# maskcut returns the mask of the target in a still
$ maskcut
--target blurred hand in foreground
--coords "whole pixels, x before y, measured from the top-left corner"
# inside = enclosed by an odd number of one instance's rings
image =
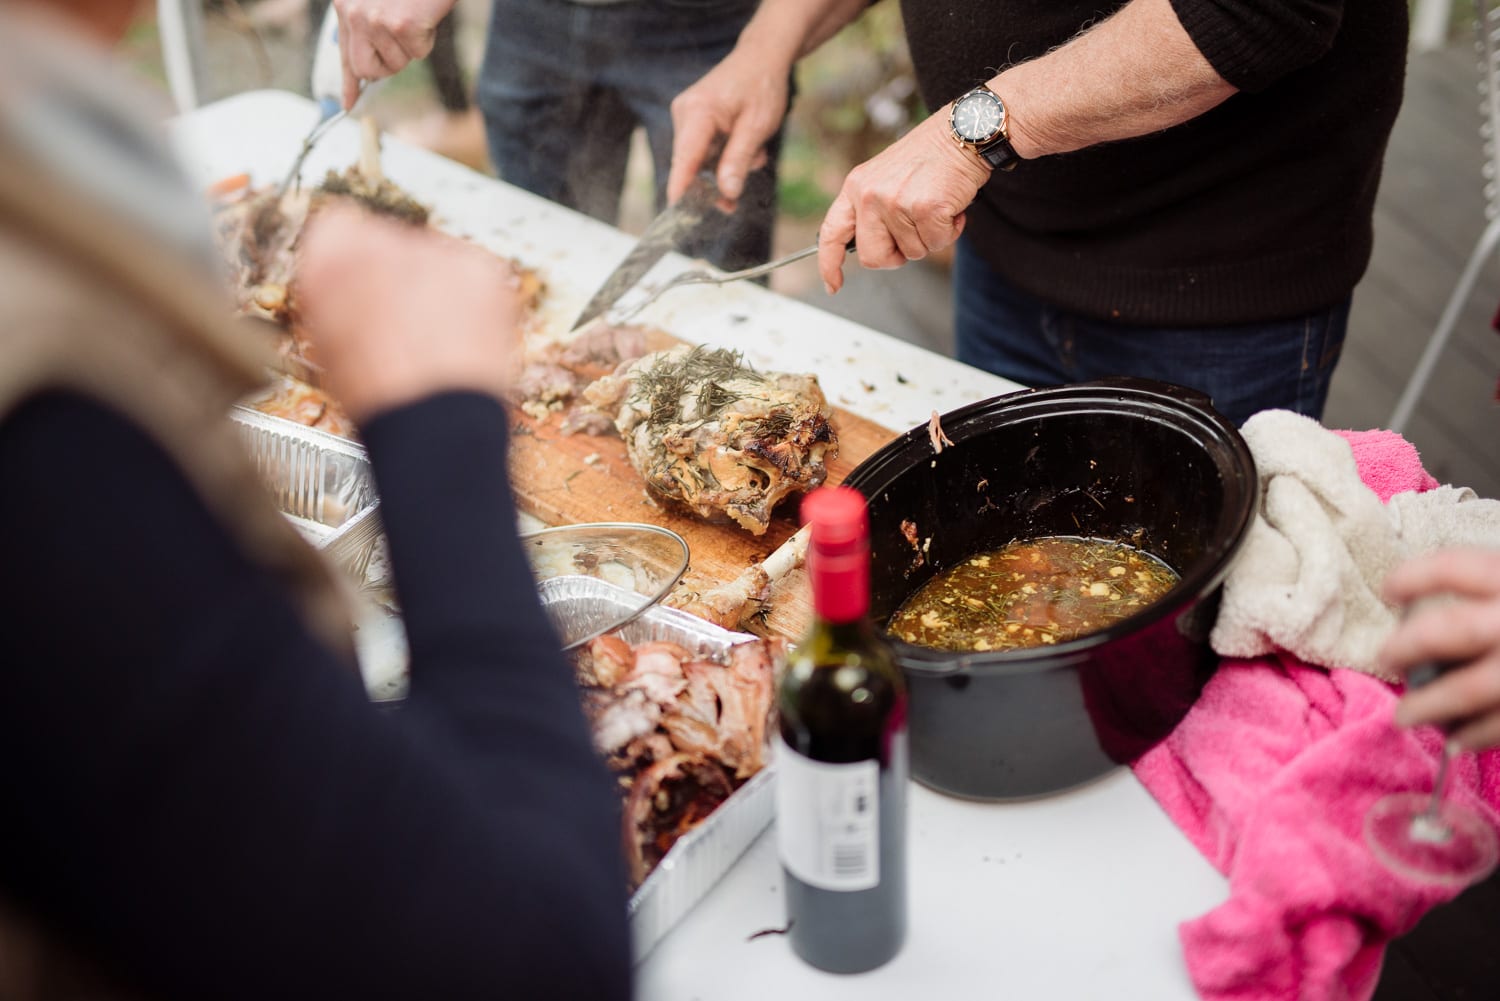
[[[394,75],[413,60],[427,56],[433,48],[437,26],[453,7],[456,0],[332,0],[339,20],[339,42],[344,74],[343,104],[346,109],[352,107],[360,93],[360,80],[373,81]]]
[[[842,268],[850,238],[856,240],[858,261],[866,268],[894,268],[946,248],[957,240],[966,223],[965,211],[989,177],[992,169],[972,152],[957,145],[951,137],[946,105],[870,160],[852,169],[826,215],[819,232],[819,268],[829,294],[835,294],[843,283]]]
[[[448,390],[475,390],[503,398],[520,366],[519,304],[516,276],[506,263],[480,247],[424,227],[378,218],[351,206],[324,207],[314,215],[302,237],[298,275],[298,296],[304,324],[329,379],[329,388],[357,423],[397,406]]]
[[[1500,550],[1472,548],[1449,550],[1412,559],[1393,570],[1384,581],[1383,596],[1388,602],[1404,605],[1430,597],[1449,595],[1453,601],[1426,604],[1401,622],[1378,654],[1378,667],[1403,677],[1419,665],[1429,662],[1457,665],[1430,682],[1406,693],[1396,707],[1395,721],[1402,726],[1430,724],[1452,727],[1452,739],[1466,751],[1500,745]]]

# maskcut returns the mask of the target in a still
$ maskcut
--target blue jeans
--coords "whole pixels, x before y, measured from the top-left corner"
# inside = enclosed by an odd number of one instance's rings
[[[503,180],[612,224],[617,221],[631,135],[637,125],[643,125],[653,157],[658,211],[663,207],[672,143],[670,101],[728,54],[756,6],[756,0],[630,0],[593,6],[561,0],[494,0],[478,92],[493,163]],[[690,256],[705,257],[721,267],[735,269],[768,260],[775,214],[776,162],[781,140],[779,134],[768,147],[769,165],[750,174],[737,212],[700,238],[679,248]]]
[[[1237,426],[1260,410],[1279,407],[1321,420],[1333,371],[1342,349],[1350,307],[1349,297],[1328,309],[1288,320],[1222,327],[1156,328],[1121,325],[1058,309],[1011,286],[961,237],[954,261],[955,338],[959,360],[1034,388],[1115,376],[1138,376],[1188,386],[1210,395],[1215,408]]]

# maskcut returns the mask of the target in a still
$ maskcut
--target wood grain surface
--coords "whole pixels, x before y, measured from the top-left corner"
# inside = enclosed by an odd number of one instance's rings
[[[603,521],[642,522],[677,531],[690,545],[690,566],[680,586],[697,592],[734,579],[740,572],[764,559],[796,531],[799,494],[783,499],[766,534],[756,537],[733,523],[710,524],[664,508],[648,496],[643,480],[630,463],[620,437],[560,433],[561,412],[551,412],[542,421],[517,409],[514,413],[510,458],[511,479],[519,508],[550,526]],[[839,441],[839,455],[828,463],[828,484],[839,483],[863,460],[896,435],[894,431],[835,407],[831,419]],[[799,569],[774,587],[766,616],[749,624],[750,629],[795,639],[801,635],[810,620],[810,599],[804,575]],[[650,350],[662,350],[680,342],[663,333],[654,333],[647,339]]]

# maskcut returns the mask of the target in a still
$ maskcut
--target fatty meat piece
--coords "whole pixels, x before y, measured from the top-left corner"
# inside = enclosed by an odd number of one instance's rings
[[[667,351],[648,354],[588,386],[583,395],[593,409],[612,415],[631,461],[654,496],[707,521],[732,521],[756,535],[765,534],[775,506],[789,494],[810,490],[825,481],[828,461],[838,455],[837,437],[830,422],[831,410],[814,375],[757,372],[744,364],[736,352],[683,345]]]

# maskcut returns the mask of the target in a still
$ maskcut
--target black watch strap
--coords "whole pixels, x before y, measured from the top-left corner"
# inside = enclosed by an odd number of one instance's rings
[[[1019,159],[1012,145],[1008,139],[1002,138],[981,149],[977,150],[979,156],[995,169],[1008,171],[1014,169]]]

